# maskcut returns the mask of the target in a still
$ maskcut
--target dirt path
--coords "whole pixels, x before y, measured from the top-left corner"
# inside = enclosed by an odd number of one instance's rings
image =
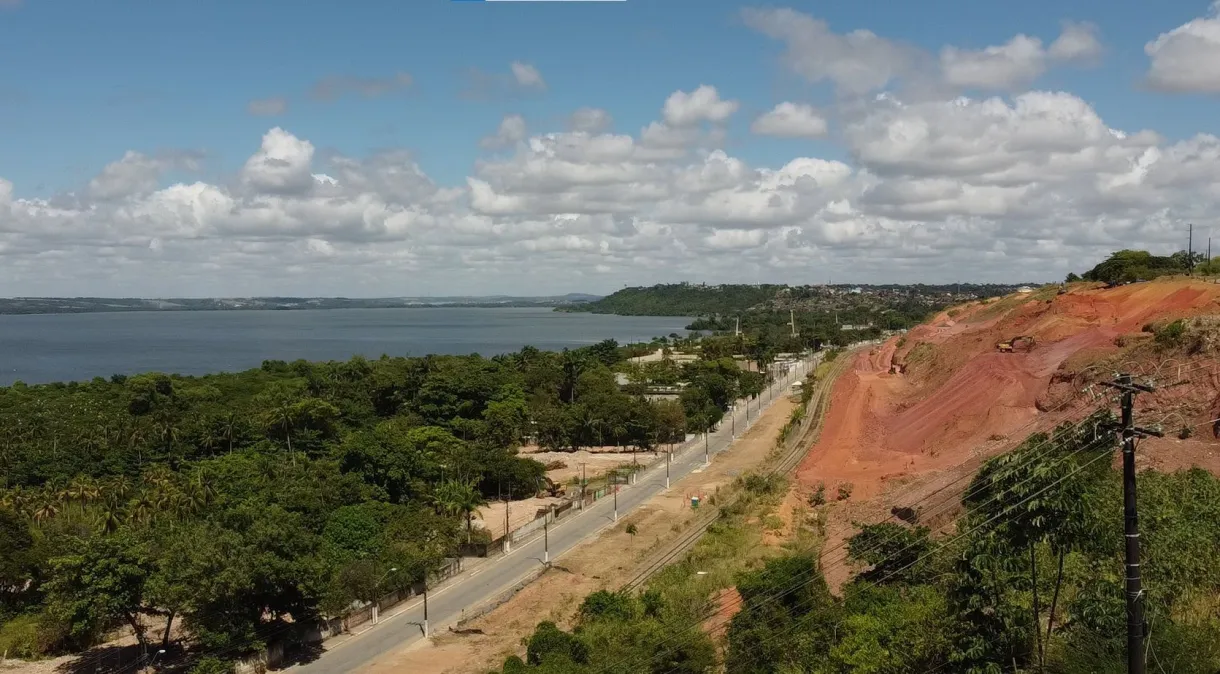
[[[541,620],[552,620],[567,627],[584,596],[601,589],[617,589],[635,575],[652,553],[689,527],[698,515],[690,508],[690,495],[711,496],[745,471],[763,462],[772,450],[775,439],[796,405],[785,397],[765,411],[759,421],[726,452],[716,455],[710,467],[676,482],[671,490],[654,498],[611,529],[559,559],[552,569],[492,612],[464,626],[466,634],[449,633],[390,652],[357,670],[357,674],[458,674],[484,672],[500,666],[506,656],[522,651],[521,642]],[[631,523],[637,528],[634,536],[624,532]]]

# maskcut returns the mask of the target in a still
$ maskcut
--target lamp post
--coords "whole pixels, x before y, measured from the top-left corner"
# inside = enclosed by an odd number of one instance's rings
[[[371,610],[371,621],[374,625],[379,623],[379,600],[377,596],[379,586],[390,574],[397,571],[397,567],[392,567],[375,582],[373,589],[374,596],[373,603]]]

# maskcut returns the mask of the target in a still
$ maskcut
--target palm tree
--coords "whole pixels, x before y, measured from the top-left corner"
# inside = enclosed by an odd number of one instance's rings
[[[438,509],[443,513],[455,516],[464,516],[467,524],[468,543],[472,538],[473,514],[481,507],[487,505],[487,499],[477,490],[475,482],[450,479],[443,482],[434,489],[433,499]]]
[[[128,510],[128,521],[135,523],[148,523],[153,519],[156,511],[154,504],[145,496],[142,494],[132,501]]]
[[[296,411],[294,406],[287,402],[282,402],[266,412],[264,421],[269,431],[282,433],[286,441],[292,463],[295,465],[295,456],[293,452],[291,440],[292,434],[296,421]]]
[[[228,446],[228,453],[232,454],[234,440],[240,429],[238,418],[235,413],[229,412],[222,417],[219,426],[219,431],[220,437],[226,441]]]
[[[122,525],[123,517],[123,510],[118,498],[113,495],[104,501],[99,508],[97,517],[99,530],[105,534],[112,534]]]
[[[54,518],[60,512],[60,505],[56,499],[45,495],[35,506],[33,514],[35,520],[41,522]]]

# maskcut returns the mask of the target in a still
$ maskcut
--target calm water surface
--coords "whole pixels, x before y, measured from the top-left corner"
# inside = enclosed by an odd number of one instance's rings
[[[266,311],[145,312],[41,315],[0,315],[0,387],[20,380],[29,383],[79,380],[150,371],[191,374],[241,370],[259,366],[264,359],[344,360],[358,353],[367,357],[437,354],[495,354],[515,351],[528,344],[543,349],[575,348],[612,337],[622,343],[683,331],[690,319],[557,313],[545,308],[422,308]]]

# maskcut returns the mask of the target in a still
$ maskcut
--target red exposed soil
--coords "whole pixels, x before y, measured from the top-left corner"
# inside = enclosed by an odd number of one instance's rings
[[[1080,416],[1104,402],[1081,390],[1119,368],[1145,375],[1158,375],[1158,383],[1168,384],[1178,373],[1189,373],[1192,384],[1139,399],[1144,410],[1159,409],[1179,428],[1220,417],[1220,375],[1205,366],[1216,358],[1175,361],[1110,362],[1127,356],[1119,344],[1131,344],[1147,323],[1220,313],[1220,285],[1196,280],[1175,279],[1106,289],[1079,287],[1061,296],[1050,290],[962,306],[856,357],[853,368],[836,382],[822,433],[796,472],[805,491],[822,481],[831,495],[842,483],[852,483],[851,502],[835,509],[828,524],[828,551],[851,532],[850,520],[862,516],[864,508],[885,515],[890,505],[907,505],[966,471],[974,471],[981,459],[1011,447],[1031,433]],[[1212,428],[1198,428],[1189,453],[1194,464],[1220,468]],[[1035,346],[1010,353],[999,353],[995,344],[1018,336],[1034,337]],[[897,480],[905,484],[900,504],[886,487]],[[843,581],[827,569],[833,587]],[[1171,458],[1166,465],[1191,465]],[[1171,441],[1148,444],[1150,451]]]

